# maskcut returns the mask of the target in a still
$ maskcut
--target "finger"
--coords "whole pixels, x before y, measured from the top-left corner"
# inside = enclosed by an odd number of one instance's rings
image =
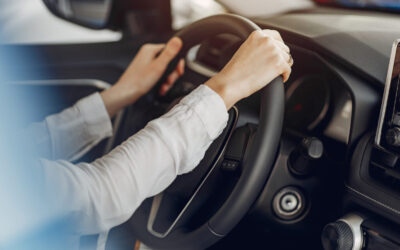
[[[158,53],[160,53],[161,50],[165,48],[166,45],[164,44],[146,44],[141,47],[140,52],[145,52],[144,54],[149,58],[153,59],[154,58],[155,58]]]
[[[174,38],[170,39],[161,53],[157,58],[156,61],[162,65],[165,68],[171,60],[173,60],[179,52],[182,46],[182,41],[181,39],[177,37],[172,37]]]
[[[275,40],[275,44],[280,48],[287,53],[291,54],[290,53],[290,48],[283,42]]]
[[[164,82],[160,88],[159,94],[163,96],[167,94],[167,93],[172,87],[176,81],[181,75],[178,71],[179,70],[175,70],[175,71],[171,73],[168,77],[166,82]]]
[[[287,46],[281,42],[277,41],[274,41],[275,45],[280,49],[281,55],[284,61],[288,63],[291,67],[293,64],[293,59],[289,51],[288,50]]]
[[[176,68],[177,72],[178,70],[179,75],[183,75],[185,70],[185,63],[184,59],[180,59],[180,60]]]
[[[283,80],[284,83],[287,82],[291,74],[291,66],[290,68],[289,64],[285,64],[283,74],[282,72]]]
[[[270,36],[276,40],[281,41],[279,42],[284,42],[279,32],[275,30],[265,29],[261,31],[266,35]]]
[[[290,58],[288,63],[290,67],[292,67],[294,63],[294,61],[293,57],[289,54]]]
[[[180,74],[176,69],[175,71],[170,74],[167,79],[167,83],[171,88],[172,86],[181,75]]]
[[[284,61],[285,62],[289,64],[291,63],[292,59],[291,55],[283,51],[281,51],[280,54],[282,58]]]
[[[161,96],[165,96],[170,88],[167,83],[163,83],[159,90],[159,95]]]

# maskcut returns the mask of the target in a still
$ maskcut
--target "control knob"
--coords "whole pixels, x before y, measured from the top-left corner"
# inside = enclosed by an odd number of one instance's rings
[[[290,154],[289,159],[289,168],[294,175],[304,176],[309,175],[312,171],[317,163],[322,158],[324,150],[323,144],[318,138],[314,137],[308,137],[303,139],[300,145]]]
[[[361,225],[364,219],[360,216],[356,214],[350,214],[335,222],[327,224],[323,229],[321,237],[322,243],[324,250],[361,250],[363,246],[363,236],[361,228]]]

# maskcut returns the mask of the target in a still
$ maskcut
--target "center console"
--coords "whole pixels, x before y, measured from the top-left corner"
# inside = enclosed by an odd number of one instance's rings
[[[388,69],[386,83],[382,100],[377,130],[363,136],[359,141],[352,155],[349,172],[346,178],[345,188],[344,211],[357,211],[347,214],[335,222],[327,224],[322,233],[322,242],[325,249],[351,250],[372,249],[400,249],[400,120],[400,40],[396,40],[394,43]]]

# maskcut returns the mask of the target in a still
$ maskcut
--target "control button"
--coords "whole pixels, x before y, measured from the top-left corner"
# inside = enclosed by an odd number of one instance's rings
[[[306,156],[311,159],[315,159],[313,160],[319,159],[322,157],[324,149],[323,146],[322,142],[319,139],[315,137],[310,137],[308,138],[304,138],[301,145],[302,146]]]
[[[389,145],[398,147],[399,145],[400,147],[400,128],[396,127],[394,127],[392,128],[387,130],[386,133],[385,138],[386,136],[386,141]]]
[[[240,162],[235,160],[225,159],[224,159],[221,166],[223,170],[228,171],[236,171],[239,166]]]
[[[317,138],[313,137],[309,137],[303,139],[300,145],[290,154],[289,159],[289,168],[293,174],[301,176],[305,176],[311,174],[311,173],[315,166],[322,157],[324,150],[323,143]]]
[[[302,191],[295,187],[285,187],[278,192],[274,197],[273,202],[273,210],[277,217],[284,220],[292,220],[298,218],[304,212],[306,205],[305,199]]]

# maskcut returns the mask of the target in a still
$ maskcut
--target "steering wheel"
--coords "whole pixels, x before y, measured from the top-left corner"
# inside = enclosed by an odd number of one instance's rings
[[[247,150],[246,156],[242,164],[242,170],[232,191],[216,210],[200,225],[196,228],[187,229],[179,222],[185,218],[185,214],[193,202],[193,195],[188,201],[181,212],[165,230],[161,233],[153,228],[157,216],[162,213],[162,194],[145,201],[129,221],[136,237],[150,247],[160,249],[204,249],[212,245],[229,233],[247,213],[257,198],[265,184],[271,171],[276,155],[281,135],[284,113],[284,90],[282,77],[278,77],[260,91],[260,107],[258,128],[252,137],[253,139]],[[221,34],[227,33],[235,35],[244,40],[254,31],[260,29],[256,24],[245,18],[235,15],[224,14],[209,17],[196,22],[175,34],[183,40],[183,47],[178,57],[182,57],[194,46],[211,37]],[[202,162],[208,165],[203,172],[201,184],[197,188],[194,196],[202,189],[207,189],[207,178],[210,174],[221,161],[220,157],[212,154],[213,159],[205,159],[211,157],[206,154]],[[219,144],[212,149],[213,152],[223,152],[229,142],[230,132],[225,132]],[[179,189],[185,189],[186,185],[193,184],[188,174],[180,177],[182,184]],[[234,130],[234,126],[232,122],[230,131]]]

